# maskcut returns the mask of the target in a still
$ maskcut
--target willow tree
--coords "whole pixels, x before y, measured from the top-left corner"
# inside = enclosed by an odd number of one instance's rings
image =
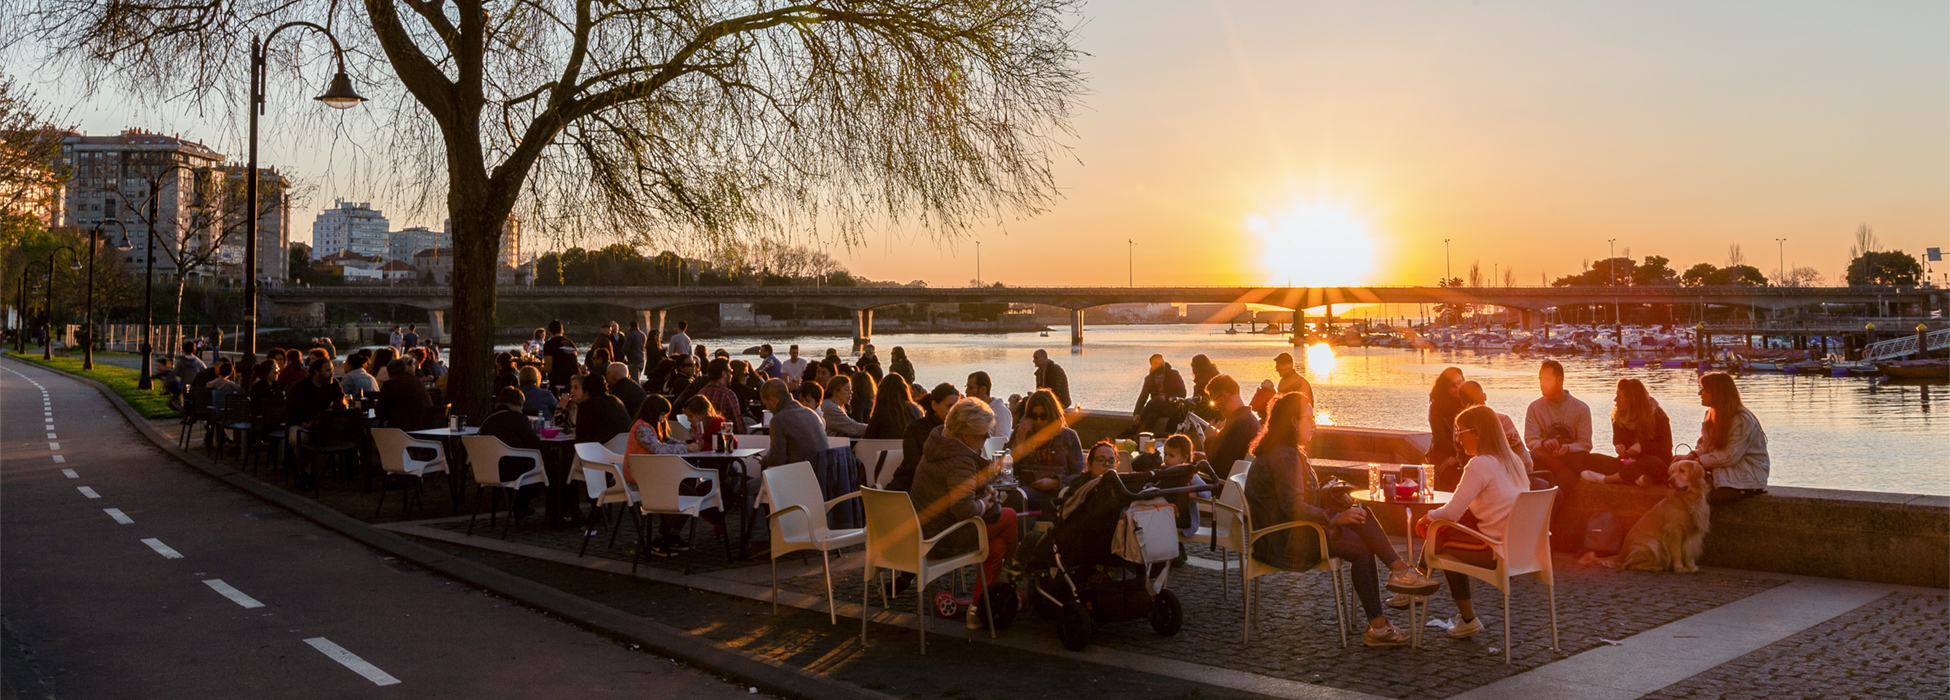
[[[387,118],[364,149],[424,202],[444,202],[455,249],[451,396],[471,414],[482,414],[488,398],[499,233],[509,213],[521,210],[530,230],[718,239],[817,230],[829,241],[857,242],[870,230],[911,225],[950,238],[975,221],[1038,212],[1056,193],[1050,172],[1081,86],[1073,34],[1076,0],[192,0],[16,0],[0,11],[9,40],[42,46],[57,67],[97,85],[137,94],[243,101],[251,38],[293,19],[316,22],[336,35],[358,87]],[[282,77],[270,86],[274,101],[293,79],[319,84],[332,70],[319,41],[283,35],[266,49]]]

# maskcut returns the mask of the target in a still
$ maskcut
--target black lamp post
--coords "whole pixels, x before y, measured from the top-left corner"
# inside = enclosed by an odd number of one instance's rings
[[[45,305],[44,312],[46,319],[46,327],[43,338],[43,360],[51,360],[53,308],[52,303],[52,294],[54,287],[54,280],[52,274],[55,259],[59,252],[65,251],[69,253],[72,259],[71,264],[71,269],[80,269],[81,265],[78,254],[69,246],[60,246],[50,252],[46,263],[48,282],[45,289]]]
[[[265,46],[281,31],[295,27],[305,27],[323,34],[332,44],[337,71],[327,90],[315,99],[335,109],[349,109],[365,100],[354,91],[344,68],[342,49],[336,39],[326,28],[310,22],[294,21],[279,25],[261,40],[254,37],[251,50],[251,71],[249,111],[247,210],[249,220],[244,269],[246,305],[241,351],[247,363],[254,360],[257,322],[257,245],[259,216],[258,209],[258,121],[265,108],[264,88],[266,68]]]
[[[97,240],[105,240],[102,228],[103,224],[112,223],[122,230],[124,243],[129,242],[126,227],[117,219],[106,219],[98,222],[89,235],[89,252],[87,267],[86,310],[86,337],[84,341],[84,357],[83,370],[93,370],[93,354],[95,331],[93,307],[94,273],[97,254]],[[118,249],[127,250],[133,245],[117,245]]]
[[[32,266],[41,262],[37,260],[27,261],[23,267],[16,299],[16,352],[24,354],[25,350],[25,332],[28,324],[26,308],[26,296],[27,284]]]

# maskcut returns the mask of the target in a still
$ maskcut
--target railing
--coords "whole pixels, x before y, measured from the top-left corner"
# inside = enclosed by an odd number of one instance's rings
[[[1918,350],[1918,336],[1910,335],[1886,341],[1881,341],[1870,344],[1864,348],[1864,359],[1869,361],[1890,360],[1929,351],[1950,348],[1950,328],[1931,332],[1923,336],[1927,344],[1926,348]]]

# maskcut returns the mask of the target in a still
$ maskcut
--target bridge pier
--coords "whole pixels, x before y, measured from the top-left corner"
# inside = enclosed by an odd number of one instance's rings
[[[646,345],[646,351],[653,347],[659,349],[663,347],[666,311],[659,309],[644,309],[638,311],[642,318],[642,327],[651,335],[651,339]],[[656,357],[652,357],[650,363],[654,366]]]
[[[431,323],[431,338],[444,344],[448,341],[444,326],[444,310],[438,309],[428,310]]]
[[[1083,335],[1084,311],[1080,309],[1071,309],[1070,314],[1071,340],[1071,350],[1073,354],[1081,354],[1083,345]]]
[[[1323,341],[1331,343],[1335,334],[1334,329],[1335,320],[1334,311],[1334,305],[1330,302],[1326,307],[1325,325],[1322,333]]]
[[[855,311],[856,331],[853,340],[853,348],[856,352],[872,341],[873,309],[861,309]]]
[[[1295,308],[1291,313],[1289,331],[1291,346],[1298,347],[1305,345],[1305,334],[1306,314],[1304,308]]]

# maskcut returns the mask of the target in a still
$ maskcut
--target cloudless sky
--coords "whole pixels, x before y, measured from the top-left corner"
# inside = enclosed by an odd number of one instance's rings
[[[1886,248],[1950,247],[1950,2],[1452,2],[1398,3],[1217,0],[1101,0],[1085,7],[1079,38],[1090,91],[1076,120],[1071,157],[1056,168],[1063,197],[1043,215],[980,229],[983,280],[1019,284],[1152,284],[1427,284],[1444,275],[1446,238],[1454,272],[1512,270],[1519,285],[1570,274],[1611,252],[1668,256],[1679,269],[1697,262],[1726,263],[1729,245],[1740,245],[1748,262],[1773,276],[1781,237],[1788,267],[1812,266],[1838,284],[1858,225],[1871,225]],[[395,227],[440,224],[441,215],[410,216],[405,200],[370,187],[346,152],[280,144],[267,132],[265,158],[317,183],[311,207],[295,215],[294,239],[306,241],[314,212],[341,197],[387,209]],[[834,256],[867,278],[960,286],[975,276],[975,246],[894,233]],[[242,160],[237,123],[179,110],[137,108],[112,96],[80,97],[62,85],[35,85],[91,134],[137,126],[198,137]],[[8,70],[31,81],[35,72],[16,65]]]

